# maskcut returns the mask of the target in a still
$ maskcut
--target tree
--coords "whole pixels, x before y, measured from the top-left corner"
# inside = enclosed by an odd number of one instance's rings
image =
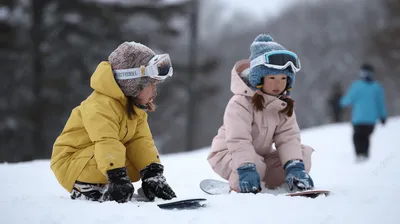
[[[178,36],[181,31],[173,26],[173,20],[177,16],[185,16],[187,1],[168,4],[164,4],[160,1],[156,4],[122,4],[118,2],[106,3],[75,0],[68,1],[54,0],[39,0],[30,2],[18,1],[7,1],[7,7],[11,9],[18,8],[22,14],[13,24],[8,22],[1,22],[0,29],[9,30],[11,26],[19,31],[14,39],[9,38],[12,32],[7,32],[5,39],[9,41],[6,45],[12,47],[7,49],[1,48],[0,56],[7,59],[10,63],[1,64],[2,70],[10,73],[1,72],[2,83],[7,84],[4,96],[0,102],[2,118],[0,122],[0,134],[3,148],[0,161],[13,161],[30,160],[40,158],[49,158],[54,140],[61,131],[72,108],[79,104],[91,91],[89,84],[89,79],[97,63],[102,60],[107,60],[107,57],[121,42],[135,40],[156,49],[163,49],[166,42]],[[143,24],[142,18],[147,18]]]
[[[370,62],[376,69],[376,75],[378,80],[381,81],[385,89],[386,98],[389,115],[394,114],[398,114],[400,110],[400,99],[397,97],[398,93],[398,87],[400,84],[400,64],[398,63],[400,59],[400,44],[398,40],[400,37],[400,2],[395,0],[385,0],[380,3],[381,12],[379,17],[376,16],[376,9],[373,5],[369,5],[369,11],[374,13],[368,14],[367,22],[373,31],[369,37],[367,46],[366,47],[366,53],[367,57],[365,59]]]

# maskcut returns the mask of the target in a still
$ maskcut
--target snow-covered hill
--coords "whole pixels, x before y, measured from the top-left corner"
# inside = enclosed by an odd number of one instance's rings
[[[398,208],[400,197],[400,170],[397,166],[400,156],[399,137],[400,117],[389,119],[385,127],[378,124],[373,135],[371,145],[371,159],[363,164],[355,164],[351,139],[352,128],[348,123],[331,125],[309,129],[302,132],[302,142],[314,147],[316,151],[313,155],[313,164],[311,174],[317,187],[334,191],[330,197],[320,197],[316,199],[300,198],[292,198],[271,193],[264,190],[264,194],[235,194],[219,196],[208,196],[197,187],[202,178],[219,178],[211,170],[206,160],[208,148],[189,153],[182,153],[162,157],[166,170],[167,179],[178,195],[178,199],[185,199],[193,197],[203,197],[208,199],[206,207],[196,210],[179,211],[173,210],[161,210],[155,205],[163,201],[157,199],[155,203],[135,202],[120,204],[113,202],[101,203],[75,200],[71,200],[68,193],[58,184],[49,167],[49,161],[37,161],[15,164],[0,164],[1,191],[0,204],[0,223],[9,224],[19,223],[40,224],[62,224],[93,223],[97,224],[140,223],[166,223],[176,224],[183,223],[193,224],[204,223],[286,223],[309,224],[358,223],[400,223],[400,215]],[[135,188],[139,189],[140,183],[135,183]]]

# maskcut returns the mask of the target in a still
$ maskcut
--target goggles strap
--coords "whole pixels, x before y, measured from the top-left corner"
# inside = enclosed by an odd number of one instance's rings
[[[120,80],[124,80],[137,78],[142,76],[142,73],[140,68],[133,68],[131,69],[125,69],[115,70],[113,71],[116,79]]]
[[[266,63],[265,60],[264,55],[261,55],[256,58],[250,61],[250,68],[252,68],[256,66],[261,65]]]
[[[146,76],[151,77],[157,76],[158,72],[156,67],[155,69],[155,66],[147,66],[147,67],[142,65],[138,68],[124,69],[114,70],[114,74],[116,79],[120,80],[124,80],[138,78]]]

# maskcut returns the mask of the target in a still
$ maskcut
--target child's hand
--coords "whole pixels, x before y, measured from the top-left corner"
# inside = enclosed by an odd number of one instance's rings
[[[104,193],[103,198],[104,201],[117,201],[118,203],[122,203],[130,201],[133,195],[134,191],[134,187],[130,179],[127,175],[127,172],[125,167],[121,168],[119,168],[107,171],[107,178],[109,183],[107,191]]]
[[[300,160],[290,160],[285,164],[284,168],[286,171],[286,181],[290,190],[292,190],[296,187],[300,190],[310,190],[314,188],[314,184],[312,179],[309,174],[305,171],[304,163]]]
[[[242,166],[237,169],[239,176],[239,185],[241,193],[257,193],[261,190],[260,183],[260,178],[258,173],[256,169],[256,165],[252,163],[250,163]]]
[[[142,177],[142,188],[145,195],[150,201],[154,201],[155,197],[161,198],[166,200],[170,200],[176,196],[174,192],[168,184],[167,185],[166,179],[163,175],[163,165],[161,164],[156,163],[152,163],[140,172],[140,173]]]

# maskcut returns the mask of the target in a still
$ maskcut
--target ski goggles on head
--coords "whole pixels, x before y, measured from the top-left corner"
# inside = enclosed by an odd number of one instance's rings
[[[268,52],[262,55],[261,55],[254,59],[250,61],[250,67],[252,68],[259,65],[263,65],[267,67],[276,69],[283,70],[289,67],[289,65],[292,71],[292,72],[296,72],[300,71],[301,67],[299,58],[296,54],[290,51],[284,50],[277,50],[269,52]]]
[[[132,79],[143,77],[148,77],[159,80],[163,80],[167,78],[172,76],[173,72],[172,64],[170,59],[169,54],[162,54],[156,55],[148,62],[147,66],[140,66],[139,68],[121,69],[113,70],[115,79],[119,80],[123,80]]]

